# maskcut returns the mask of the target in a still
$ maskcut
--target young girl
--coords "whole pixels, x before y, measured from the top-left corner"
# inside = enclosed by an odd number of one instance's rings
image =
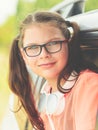
[[[10,63],[9,80],[9,84],[11,89],[18,97],[22,105],[25,110],[32,125],[32,129],[41,130],[95,130],[95,128],[98,106],[98,74],[94,72],[98,71],[96,66],[92,65],[82,58],[81,49],[79,43],[79,39],[78,35],[79,29],[76,23],[66,21],[59,15],[55,13],[47,12],[37,12],[27,16],[23,22],[20,27],[20,31],[19,35],[13,42],[10,55]],[[38,75],[44,78],[39,78],[41,82],[37,84],[38,78],[30,75],[31,69],[34,74]],[[34,77],[37,80],[35,82]]]

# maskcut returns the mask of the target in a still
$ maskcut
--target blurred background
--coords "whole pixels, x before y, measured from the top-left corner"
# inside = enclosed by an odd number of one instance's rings
[[[50,9],[57,4],[63,1],[64,0],[4,0],[2,1],[0,0],[0,122],[1,122],[6,111],[6,109],[8,105],[8,101],[10,93],[11,93],[8,84],[8,72],[9,52],[11,44],[13,39],[18,33],[19,26],[21,22],[27,14],[33,12],[37,10],[48,10]],[[86,12],[90,10],[97,9],[98,7],[98,1],[96,0],[86,0],[85,7],[85,12]]]

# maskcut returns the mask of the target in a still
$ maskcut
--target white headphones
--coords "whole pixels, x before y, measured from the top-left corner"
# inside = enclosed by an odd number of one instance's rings
[[[50,114],[51,116],[51,114],[56,115],[58,115],[63,112],[63,111],[65,107],[65,94],[64,94],[60,92],[55,92],[53,93],[43,93],[40,95],[40,99],[38,104],[38,108],[39,112],[44,113]]]
[[[70,42],[71,40],[74,35],[74,31],[72,27],[68,27],[67,30],[68,30],[70,35],[69,40]]]

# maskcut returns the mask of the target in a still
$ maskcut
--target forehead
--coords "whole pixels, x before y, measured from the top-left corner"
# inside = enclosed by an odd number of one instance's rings
[[[34,43],[48,42],[48,40],[50,40],[63,37],[61,30],[59,28],[52,24],[42,23],[44,24],[40,23],[42,24],[33,24],[29,26],[25,29],[23,41],[24,44],[31,43],[33,42]]]

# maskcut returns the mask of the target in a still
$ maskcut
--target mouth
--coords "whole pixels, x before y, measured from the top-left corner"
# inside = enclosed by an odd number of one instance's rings
[[[44,68],[50,68],[54,66],[55,62],[51,62],[53,63],[45,63],[38,65],[39,67]]]

